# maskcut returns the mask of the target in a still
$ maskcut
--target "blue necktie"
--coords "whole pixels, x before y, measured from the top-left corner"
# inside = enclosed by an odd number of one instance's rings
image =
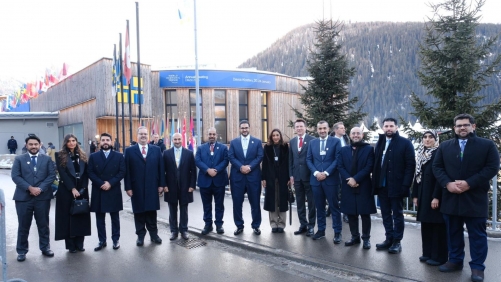
[[[104,152],[105,156],[105,158],[107,158],[109,154],[109,151],[105,151],[107,152]]]
[[[460,143],[460,147],[461,151],[460,156],[462,162],[463,159],[464,149],[467,141],[465,140],[461,140]]]
[[[36,171],[36,156],[31,156],[31,165],[34,171],[35,169]]]
[[[325,151],[325,140],[321,140],[321,151]]]
[[[382,168],[383,164],[386,152],[388,148],[391,141],[391,139],[387,139],[386,142],[385,148],[382,156],[381,166]]]

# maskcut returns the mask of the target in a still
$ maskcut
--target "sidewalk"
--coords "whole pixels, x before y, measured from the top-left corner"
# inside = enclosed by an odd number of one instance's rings
[[[383,226],[381,220],[378,216],[372,216],[372,225],[371,238],[372,248],[364,251],[361,246],[345,247],[343,243],[351,237],[348,224],[343,223],[343,242],[338,245],[333,244],[332,240],[334,236],[330,219],[327,220],[326,238],[316,241],[303,235],[296,235],[292,233],[300,227],[295,206],[292,211],[292,226],[287,225],[284,233],[271,233],[268,218],[268,212],[262,210],[261,236],[254,235],[250,226],[251,219],[249,201],[244,201],[243,212],[245,223],[245,228],[243,234],[236,236],[232,235],[235,228],[232,215],[232,202],[230,194],[225,196],[224,235],[219,235],[213,232],[205,236],[199,234],[204,226],[202,205],[198,189],[194,195],[194,202],[189,205],[189,231],[194,235],[204,238],[216,240],[229,244],[257,252],[270,254],[283,257],[300,263],[352,272],[359,275],[392,281],[470,281],[471,274],[468,263],[470,259],[468,239],[466,237],[465,258],[465,264],[463,272],[449,273],[440,273],[438,269],[419,262],[418,257],[422,255],[421,250],[420,224],[413,222],[406,222],[404,237],[402,244],[402,253],[394,255],[384,251],[377,251],[375,245],[385,239]],[[501,268],[497,267],[501,259],[501,240],[496,238],[489,238],[489,252],[486,263],[485,281],[496,281],[501,275]],[[161,209],[158,213],[159,220],[168,222],[168,205],[161,199]],[[130,202],[125,194],[124,208],[131,212]]]

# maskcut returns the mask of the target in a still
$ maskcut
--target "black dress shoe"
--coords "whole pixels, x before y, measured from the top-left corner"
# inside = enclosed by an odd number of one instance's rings
[[[376,244],[376,249],[379,250],[385,250],[389,249],[392,245],[393,244],[393,240],[386,239],[386,240],[379,244]]]
[[[234,231],[234,235],[238,235],[242,233],[243,231],[243,227],[241,228],[236,227],[238,228]]]
[[[120,244],[119,241],[115,241],[113,244],[113,249],[116,250],[120,248]]]
[[[453,263],[448,261],[444,264],[440,266],[439,267],[439,271],[442,272],[450,272],[459,271],[463,269],[463,264],[459,264]]]
[[[419,259],[420,262],[425,262],[429,260],[431,258],[427,256],[422,255],[424,256],[420,256]]]
[[[181,237],[185,240],[188,240],[189,239],[188,234],[186,231],[181,231],[183,232],[179,232],[181,233]]]
[[[294,231],[294,235],[299,235],[303,233],[306,233],[308,231],[307,227],[301,227],[296,231]]]
[[[277,228],[277,232],[280,233],[284,233],[284,228]]]
[[[43,255],[48,257],[52,257],[54,256],[54,252],[51,250],[50,249],[42,251],[42,253]]]
[[[99,242],[97,246],[97,247],[94,248],[94,251],[99,251],[108,245],[107,244],[106,242]]]
[[[345,246],[352,246],[356,244],[360,244],[361,242],[360,237],[356,237],[352,236],[350,240],[345,242]]]
[[[172,241],[178,238],[178,233],[176,232],[171,232],[170,240]]]
[[[400,240],[394,240],[393,244],[392,245],[388,250],[389,253],[393,254],[397,254],[401,252],[402,250],[402,249],[401,245]]]
[[[277,233],[278,232],[278,228],[272,228],[272,233]]]
[[[310,230],[309,228],[306,234],[307,238],[308,237],[314,236],[314,228],[310,228]]]
[[[313,240],[318,240],[325,237],[325,231],[317,231],[312,237]]]
[[[472,269],[471,280],[474,282],[480,282],[484,281],[484,271],[476,269]]]
[[[341,233],[335,233],[335,235],[333,239],[333,243],[335,244],[339,244],[341,243],[341,239],[342,237]]]
[[[152,237],[151,240],[153,242],[157,244],[162,244],[162,239],[157,235],[156,237]]]
[[[202,235],[206,235],[212,231],[213,229],[212,225],[208,225],[204,226],[204,227],[201,233]]]
[[[18,254],[17,258],[17,262],[18,261],[20,262],[25,261],[26,257],[26,254]]]
[[[259,235],[261,234],[261,232],[259,228],[253,228],[253,230],[254,234]]]
[[[222,227],[216,227],[216,230],[217,234],[224,234],[224,228]]]
[[[70,248],[69,253],[76,253],[77,252],[76,249],[71,249]]]
[[[144,238],[138,238],[136,241],[136,245],[139,246],[143,246],[144,244]]]
[[[349,220],[347,215],[345,213],[343,216],[343,220],[345,223],[349,223]]]
[[[440,262],[430,259],[426,261],[427,264],[433,266],[439,266],[443,264],[443,262]]]
[[[367,250],[371,248],[371,244],[369,239],[365,240],[363,240],[363,249],[367,249]]]
[[[77,247],[76,250],[82,252],[86,251],[85,250],[85,248],[81,247],[82,248]]]

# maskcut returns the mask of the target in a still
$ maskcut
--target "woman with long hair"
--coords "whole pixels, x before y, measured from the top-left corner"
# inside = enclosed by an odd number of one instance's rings
[[[286,217],[288,209],[288,185],[289,179],[288,160],[289,154],[288,145],[283,141],[282,132],[278,129],[273,129],[269,135],[268,142],[264,147],[264,155],[262,163],[262,185],[265,190],[264,210],[269,211],[269,218],[273,233],[283,233],[286,225]]]
[[[429,130],[424,132],[421,143],[416,152],[416,168],[415,177],[412,194],[413,202],[417,209],[417,221],[421,221],[422,249],[422,255],[419,260],[433,266],[438,266],[444,264],[448,259],[446,228],[443,217],[439,210],[442,192],[442,190],[432,171],[432,166],[438,146],[438,135],[434,132]]]
[[[76,199],[89,199],[87,165],[87,157],[84,151],[80,148],[77,138],[73,134],[69,134],[64,137],[62,149],[56,153],[56,164],[60,177],[58,193],[56,199],[55,224],[55,240],[65,240],[66,248],[71,253],[75,253],[78,251],[85,251],[84,246],[84,236],[91,236],[91,224],[90,213],[83,214],[71,215],[71,210],[72,202]]]

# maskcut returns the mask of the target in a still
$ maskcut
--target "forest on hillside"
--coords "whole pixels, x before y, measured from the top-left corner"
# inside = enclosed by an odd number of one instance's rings
[[[359,97],[359,105],[363,104],[364,111],[368,113],[366,124],[371,123],[376,118],[381,119],[388,116],[397,117],[401,116],[414,123],[416,119],[411,113],[413,109],[410,105],[409,96],[413,92],[426,101],[433,102],[432,98],[426,94],[426,90],[420,83],[416,72],[420,69],[419,48],[425,35],[424,23],[366,22],[368,23],[345,23],[341,35],[338,39],[356,72],[349,85],[350,97]],[[316,24],[309,24],[295,29],[278,40],[265,50],[238,66],[247,68],[254,67],[260,70],[280,73],[295,77],[308,77],[307,62],[309,51],[315,38],[314,28]],[[500,99],[501,95],[501,69],[497,74],[487,80],[488,86],[482,90],[479,94],[485,97],[480,104],[487,104]],[[501,24],[480,24],[477,29],[477,37],[479,44],[501,33]],[[501,52],[501,39],[499,39],[491,55],[485,58],[486,63]]]

